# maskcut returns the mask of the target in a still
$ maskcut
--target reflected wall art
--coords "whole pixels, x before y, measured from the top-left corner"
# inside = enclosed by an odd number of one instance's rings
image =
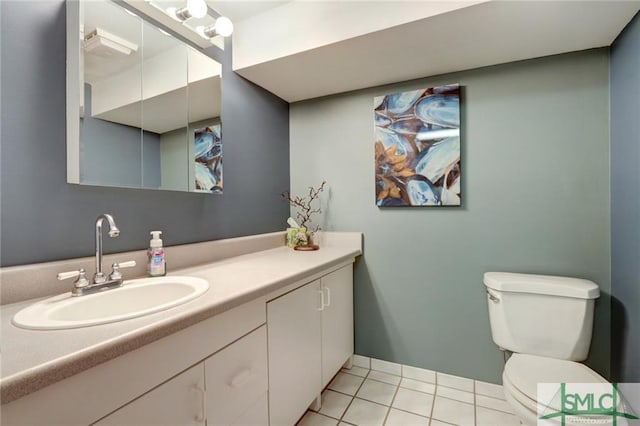
[[[195,130],[194,134],[195,154],[195,179],[196,191],[222,194],[223,187],[222,172],[222,153],[221,130],[220,124],[217,124]]]
[[[461,202],[460,186],[461,182],[460,157],[460,87],[458,83],[444,86],[390,94],[374,98],[375,191],[377,206],[459,206]]]

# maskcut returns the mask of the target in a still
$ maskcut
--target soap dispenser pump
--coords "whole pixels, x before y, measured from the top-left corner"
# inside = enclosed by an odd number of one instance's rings
[[[166,265],[165,254],[163,248],[163,242],[160,236],[163,231],[150,231],[152,238],[150,241],[150,247],[148,251],[148,266],[147,264],[148,275],[152,277],[162,276],[166,275]]]

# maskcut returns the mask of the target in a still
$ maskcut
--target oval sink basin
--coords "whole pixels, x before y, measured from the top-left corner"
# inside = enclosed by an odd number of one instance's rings
[[[201,296],[209,287],[209,283],[205,280],[200,278],[180,276],[146,278],[126,281],[123,286],[113,289],[108,289],[97,293],[75,297],[68,293],[52,297],[33,304],[19,311],[13,318],[13,324],[21,328],[42,330],[47,329],[62,329],[77,328],[114,322],[146,315],[168,309],[187,302]]]

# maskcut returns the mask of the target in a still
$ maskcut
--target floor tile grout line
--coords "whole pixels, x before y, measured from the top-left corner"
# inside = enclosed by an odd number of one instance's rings
[[[474,390],[468,390],[457,388],[451,386],[443,385],[445,384],[440,384],[437,386],[441,386],[449,389],[456,390],[461,392],[474,393]],[[471,388],[474,389],[474,387]]]
[[[431,381],[422,380],[409,377],[403,376],[401,378],[402,380],[407,379],[405,380],[410,380],[426,384],[430,384],[435,385],[435,381],[431,382]]]
[[[326,417],[339,422],[340,421],[339,419],[328,414],[320,413],[321,412],[316,412],[312,410],[309,409],[308,411],[310,411],[323,417]]]
[[[361,400],[365,401],[379,405],[387,407],[391,406],[390,405],[386,404],[376,401],[359,396],[358,397],[357,395],[353,397],[356,397]],[[395,392],[394,395],[395,397]]]
[[[457,402],[462,403],[468,405],[474,406],[475,404],[472,402],[461,401],[453,398],[448,397],[443,395],[439,395],[439,398],[447,399],[448,400]],[[437,389],[436,387],[436,391],[437,393]]]
[[[404,409],[396,407],[391,406],[390,408],[417,416],[427,419],[431,418],[428,416],[417,413]]]
[[[394,394],[391,400],[387,409],[387,411],[383,420],[383,425],[386,425],[390,412],[400,387],[399,382],[397,386],[396,384],[396,390],[395,388]]]
[[[327,390],[338,393],[345,396],[351,397],[355,397],[355,393],[354,395],[337,390],[333,389],[327,388]]]
[[[475,393],[480,396],[482,396],[486,398],[494,399],[495,400],[506,402],[507,401],[503,398],[501,398],[489,395],[484,394],[476,391]]]
[[[360,378],[367,377],[369,373],[372,370],[369,370],[365,376],[358,376],[360,375],[353,374],[347,371],[345,371],[341,369],[338,373],[349,374],[347,375],[358,377]]]
[[[381,383],[388,384],[394,386],[400,386],[400,383],[391,383],[383,381],[378,379],[367,377],[367,380],[375,381]]]
[[[429,417],[429,426],[431,426],[431,424],[433,420],[433,413],[435,409],[435,406],[438,388],[438,378],[436,373],[435,378],[435,382],[436,380],[434,391],[432,404]]]
[[[443,423],[447,425],[454,426],[460,426],[453,423],[451,423],[447,421],[436,419],[435,420],[441,423]]]
[[[418,392],[430,395],[434,395],[435,391],[435,384],[434,387],[434,392],[428,392],[417,389],[411,388],[405,387],[407,386],[400,386],[402,385],[398,386],[404,389],[416,392]]]
[[[363,385],[367,378],[369,373],[371,370],[369,369],[366,376],[365,376],[355,392],[351,397],[351,401],[349,401],[338,422],[339,423],[343,421],[345,415],[348,411],[353,402],[356,397],[357,394]]]

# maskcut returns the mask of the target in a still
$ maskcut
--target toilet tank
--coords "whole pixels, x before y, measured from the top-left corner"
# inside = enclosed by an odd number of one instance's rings
[[[583,361],[587,357],[591,340],[593,324],[594,302],[599,296],[599,288],[593,281],[576,278],[500,272],[486,272],[484,276],[492,335],[494,341],[500,348],[515,352],[576,361]]]

